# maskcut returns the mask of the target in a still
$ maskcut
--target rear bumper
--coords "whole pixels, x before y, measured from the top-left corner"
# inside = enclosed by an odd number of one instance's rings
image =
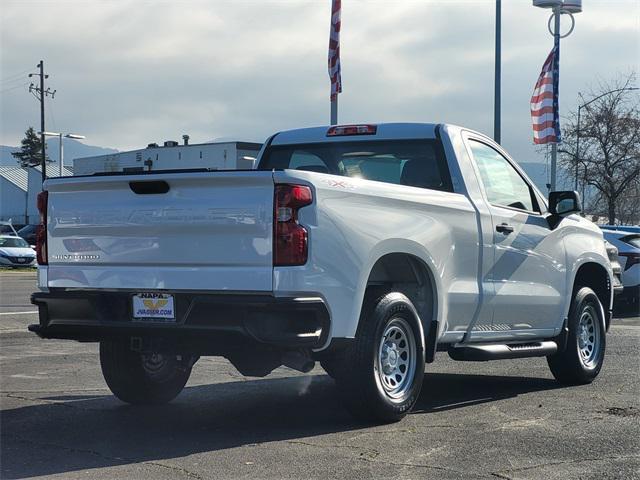
[[[132,321],[132,297],[135,292],[53,290],[47,293],[39,292],[32,295],[31,302],[39,308],[39,324],[29,326],[29,330],[44,338],[69,339],[84,341],[96,341],[117,337],[132,337],[151,338],[188,344],[194,342],[210,347],[213,351],[217,345],[222,349],[232,344],[258,343],[288,348],[319,348],[325,344],[330,330],[330,317],[325,303],[319,298],[280,298],[267,295],[166,292],[174,296],[176,322]]]

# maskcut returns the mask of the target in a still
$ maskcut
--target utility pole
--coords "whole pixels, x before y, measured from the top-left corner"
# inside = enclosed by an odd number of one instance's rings
[[[501,0],[496,0],[495,41],[495,63],[494,86],[494,141],[499,144],[501,140]]]
[[[54,98],[56,91],[51,91],[48,87],[45,91],[44,82],[49,76],[44,74],[44,63],[42,59],[37,66],[39,73],[33,73],[29,74],[29,77],[38,76],[40,77],[39,81],[40,87],[37,86],[32,83],[29,87],[29,92],[35,92],[35,96],[40,102],[41,127],[40,131],[42,148],[41,153],[42,184],[46,179],[46,159],[45,126],[45,98],[50,95],[52,99]]]

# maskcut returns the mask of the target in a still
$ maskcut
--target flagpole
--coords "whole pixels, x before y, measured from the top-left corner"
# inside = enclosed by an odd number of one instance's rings
[[[336,94],[335,97],[331,102],[330,121],[330,125],[337,125],[338,121],[338,97]]]
[[[547,27],[554,39],[554,47],[543,67],[541,74],[534,90],[531,102],[531,109],[534,131],[534,143],[539,144],[551,143],[551,161],[550,182],[548,186],[550,191],[557,191],[557,145],[561,140],[561,134],[559,116],[559,75],[560,39],[572,34],[575,24],[573,13],[578,13],[582,11],[582,0],[533,0],[534,7],[547,8],[553,5],[552,14],[547,23]],[[566,34],[560,35],[560,14],[568,14],[571,20],[571,26]],[[553,116],[553,134],[548,132],[548,116],[550,112]],[[550,90],[553,94],[551,113],[545,96]],[[549,72],[552,85],[549,91]],[[554,26],[552,31],[551,25],[552,19]]]
[[[561,5],[553,7],[554,17],[554,46],[556,50],[554,57],[554,66],[553,64],[554,75],[559,76],[559,67],[558,63],[559,57],[560,25]],[[557,143],[558,139],[556,137],[556,141],[552,143],[551,158],[550,187],[550,191],[557,191]],[[554,102],[559,103],[559,97],[557,89],[554,89]],[[559,78],[555,78],[556,85],[559,85]],[[556,110],[560,106],[556,105]],[[557,110],[555,115],[558,115]]]
[[[330,79],[330,125],[337,125],[338,121],[338,94],[342,92],[340,58],[340,41],[341,19],[341,0],[332,0],[330,32],[329,39],[328,62],[328,71]]]
[[[550,191],[556,191],[556,181],[557,159],[557,143],[552,143],[551,156]]]

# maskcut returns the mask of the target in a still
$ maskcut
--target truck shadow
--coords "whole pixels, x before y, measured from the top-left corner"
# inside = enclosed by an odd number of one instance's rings
[[[218,451],[241,446],[250,447],[264,443],[293,440],[327,434],[365,429],[372,426],[356,422],[342,409],[334,382],[325,375],[316,375],[222,383],[188,387],[172,404],[153,407],[134,407],[123,404],[110,395],[89,395],[41,396],[38,400],[46,403],[1,411],[0,418],[2,429],[2,447],[0,451],[0,478],[15,479],[178,458],[198,453]],[[425,375],[424,388],[413,415],[431,414],[512,397],[532,392],[557,388],[557,383],[547,379],[480,375],[431,373]]]
[[[440,412],[516,397],[521,394],[556,389],[562,387],[557,381],[547,378],[535,378],[531,377],[461,374],[426,373],[420,397],[411,413],[418,414]]]

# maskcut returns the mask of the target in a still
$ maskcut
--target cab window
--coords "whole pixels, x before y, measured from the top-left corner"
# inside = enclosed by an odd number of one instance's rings
[[[486,144],[472,140],[470,143],[473,156],[478,168],[488,201],[493,205],[535,212],[539,212],[538,204],[533,195],[533,191],[529,185],[504,156]]]

